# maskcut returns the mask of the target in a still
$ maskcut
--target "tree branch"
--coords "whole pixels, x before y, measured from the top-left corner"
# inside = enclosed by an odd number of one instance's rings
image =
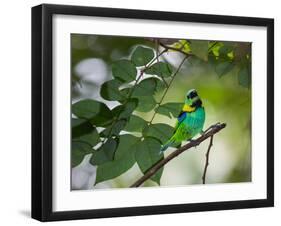
[[[206,178],[207,168],[209,164],[209,156],[211,148],[213,144],[213,134],[210,139],[210,143],[209,144],[208,149],[205,156],[206,156],[205,166],[204,169],[202,179],[202,183],[205,184]]]
[[[131,187],[138,187],[144,183],[144,182],[150,178],[160,169],[170,161],[185,151],[193,147],[197,146],[210,137],[212,137],[221,130],[226,127],[226,123],[218,123],[211,126],[198,138],[177,149],[177,150],[172,153],[165,158],[160,160],[156,163],[149,169],[147,171],[143,176],[130,186]]]

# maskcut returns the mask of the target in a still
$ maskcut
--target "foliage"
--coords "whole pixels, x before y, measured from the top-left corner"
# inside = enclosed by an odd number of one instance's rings
[[[159,53],[152,48],[141,46],[137,46],[131,55],[130,59],[124,59],[113,62],[111,69],[113,78],[101,84],[100,96],[107,101],[116,101],[120,104],[111,110],[104,102],[91,99],[80,100],[72,105],[72,112],[74,116],[72,120],[72,167],[79,165],[86,154],[92,153],[90,163],[97,166],[96,184],[108,180],[118,177],[130,169],[134,164],[138,165],[140,170],[143,174],[153,165],[163,157],[159,152],[161,145],[167,141],[174,132],[172,126],[162,123],[153,123],[154,114],[159,114],[172,118],[177,118],[183,103],[172,102],[162,103],[165,95],[178,71],[169,64],[158,57]],[[165,47],[167,51],[178,51],[186,55],[190,61],[197,60],[210,66],[220,78],[228,74],[233,70],[237,69],[237,83],[243,87],[249,88],[251,81],[250,65],[251,57],[249,44],[243,43],[220,42],[195,40],[179,40],[173,44]],[[137,115],[142,112],[147,112],[154,111],[152,119],[148,121]],[[151,179],[159,185],[163,169],[160,169]],[[163,96],[160,102],[156,102],[156,96]]]

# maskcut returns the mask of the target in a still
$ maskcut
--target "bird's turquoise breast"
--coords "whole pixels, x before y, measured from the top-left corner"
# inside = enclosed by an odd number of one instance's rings
[[[186,117],[185,118],[179,126],[176,132],[174,137],[176,141],[180,142],[185,140],[189,140],[202,131],[204,125],[205,119],[205,112],[203,107],[200,107],[193,112],[186,113]]]

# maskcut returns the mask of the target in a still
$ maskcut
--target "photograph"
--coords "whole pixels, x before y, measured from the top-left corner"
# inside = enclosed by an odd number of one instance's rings
[[[71,165],[69,169],[71,191],[82,190],[129,189],[133,188],[144,189],[148,187],[164,187],[202,186],[206,184],[243,183],[252,181],[251,141],[252,133],[251,63],[252,43],[239,41],[207,40],[180,38],[117,36],[90,34],[70,33],[71,61],[71,116]]]

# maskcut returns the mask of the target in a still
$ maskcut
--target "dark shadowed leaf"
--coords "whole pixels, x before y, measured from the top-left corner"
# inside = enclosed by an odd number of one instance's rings
[[[233,62],[227,61],[221,61],[223,62],[218,62],[215,68],[215,70],[219,77],[221,77],[225,75],[231,71],[234,67],[235,66]]]
[[[190,43],[190,47],[193,54],[199,58],[205,61],[208,61],[208,41],[196,40],[191,40]]]
[[[124,129],[125,131],[134,132],[142,132],[143,128],[145,127],[147,123],[144,119],[140,117],[135,115],[131,115],[131,116]]]
[[[116,107],[112,110],[113,115],[119,119],[126,119],[131,116],[132,113],[136,108],[138,104],[138,100],[135,98],[130,98],[125,104],[121,105],[120,105]]]
[[[97,169],[96,184],[100,182],[112,179],[117,177],[124,173],[131,168],[134,164],[136,160],[135,159],[135,152],[138,145],[139,145],[140,139],[131,135],[127,134],[125,135],[121,135],[120,138],[118,147],[115,153],[115,157],[113,161],[107,162],[105,164],[99,165]]]
[[[134,51],[132,55],[131,59],[136,66],[143,66],[149,63],[154,57],[154,53],[152,49],[151,48],[141,47],[143,46],[138,46]]]
[[[146,74],[157,75],[161,77],[167,77],[171,76],[172,72],[172,67],[167,63],[163,62],[159,62],[152,65],[152,66],[145,70],[145,72]]]
[[[249,69],[246,67],[242,67],[244,68],[241,68],[238,74],[238,81],[240,85],[246,88],[250,88],[251,82],[251,76],[249,72]]]
[[[102,84],[100,93],[102,97],[106,100],[114,101],[115,100],[119,101],[124,99],[127,97],[119,91],[119,87],[123,83],[118,80],[115,79],[108,81]]]
[[[125,126],[127,122],[125,121],[127,120],[120,120],[118,121],[111,124],[113,125],[108,126],[106,129],[101,132],[101,136],[105,137],[114,136],[112,135],[118,136],[120,132]]]
[[[73,123],[77,126],[73,126],[72,129],[72,141],[83,142],[88,144],[92,147],[101,141],[100,140],[99,135],[95,127],[94,127],[87,121],[83,123],[78,125],[76,124],[78,123]],[[74,118],[72,121],[76,121]]]
[[[124,82],[130,82],[136,79],[137,71],[134,64],[131,61],[127,60],[121,60],[113,63],[112,68],[112,72],[114,77],[119,79],[120,80]]]
[[[179,114],[182,108],[183,104],[184,103],[166,103],[164,104],[159,106],[157,110],[157,113],[168,116],[168,117],[172,118],[172,116],[176,118]]]
[[[157,162],[161,159],[163,158],[163,153],[159,154],[161,146],[160,142],[158,140],[148,137],[150,138],[145,138],[139,145],[138,143],[136,154],[135,154],[138,165],[143,173],[145,174],[149,168],[150,168]],[[154,181],[159,184],[160,184],[160,180],[163,172],[163,168],[160,169],[150,178]]]
[[[160,123],[155,123],[157,124],[152,124],[144,128],[143,133],[144,137],[152,137],[158,140],[163,144],[169,140],[172,135],[174,131],[174,128],[166,124]]]
[[[73,118],[71,119],[72,133],[72,138],[73,138],[79,137],[85,134],[87,134],[93,131],[93,125],[88,121],[84,119],[79,119]]]
[[[93,152],[93,150],[91,146],[83,142],[72,141],[71,150],[71,166],[74,167],[80,164],[82,161],[85,155],[89,154]]]
[[[90,163],[94,165],[99,165],[109,161],[112,161],[114,157],[114,154],[118,144],[118,140],[117,139],[109,138],[106,142],[106,143],[102,145],[99,149],[94,152],[90,160]]]
[[[99,102],[95,100],[87,99],[77,102],[72,105],[72,113],[81,119],[85,119],[89,120],[92,124],[98,126],[102,126],[109,123],[112,119],[112,115],[110,109],[103,103]]]

